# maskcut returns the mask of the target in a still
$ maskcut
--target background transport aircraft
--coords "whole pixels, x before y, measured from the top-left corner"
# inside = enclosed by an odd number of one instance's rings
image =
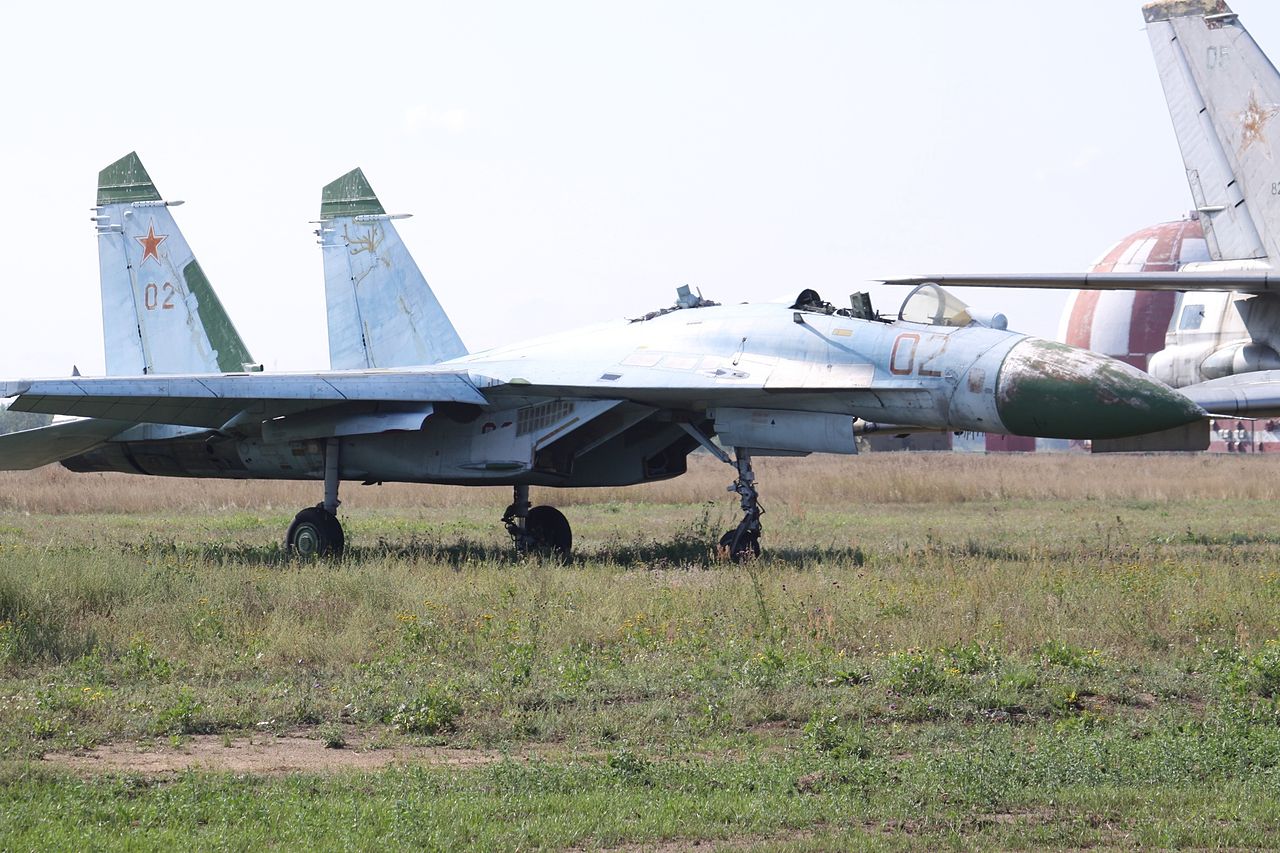
[[[626,485],[674,477],[686,471],[686,456],[700,445],[734,467],[743,520],[720,543],[735,558],[759,552],[762,513],[751,458],[759,454],[856,453],[856,434],[890,423],[895,430],[956,429],[1071,438],[1119,437],[1172,428],[1202,419],[1204,410],[1168,387],[1118,360],[1000,329],[932,283],[912,290],[894,320],[875,315],[864,297],[839,310],[806,288],[793,304],[718,305],[681,288],[677,305],[644,316],[469,355],[359,169],[324,187],[319,234],[324,257],[332,370],[268,375],[256,367],[178,232],[168,208],[134,154],[101,172],[98,215],[109,376],[0,382],[0,396],[16,397],[12,409],[74,416],[82,419],[0,438],[0,468],[30,467],[60,458],[69,469],[177,476],[323,480],[323,502],[298,513],[286,535],[287,546],[305,555],[338,554],[345,544],[337,513],[340,480],[511,485],[515,498],[502,519],[518,548],[568,553],[573,538],[566,517],[550,506],[530,507],[530,485],[570,487]],[[67,434],[77,435],[84,445],[67,452]]]
[[[1259,417],[1280,414],[1280,293],[1280,279],[1272,260],[1280,255],[1280,123],[1280,75],[1224,0],[1159,0],[1142,7],[1147,31],[1183,158],[1195,208],[1191,220],[1154,226],[1127,238],[1087,275],[943,275],[896,279],[898,284],[917,285],[925,281],[957,285],[1090,288],[1075,295],[1068,307],[1061,338],[1119,356],[1187,394],[1215,414]],[[1167,329],[1162,350],[1155,329]]]

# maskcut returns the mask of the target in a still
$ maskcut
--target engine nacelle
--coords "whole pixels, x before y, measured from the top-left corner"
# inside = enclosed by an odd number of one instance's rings
[[[1201,375],[1207,380],[1256,371],[1280,369],[1280,356],[1270,346],[1254,343],[1241,343],[1217,350],[1204,359],[1200,368]]]

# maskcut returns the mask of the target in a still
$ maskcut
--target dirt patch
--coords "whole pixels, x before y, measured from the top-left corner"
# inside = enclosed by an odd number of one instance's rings
[[[133,773],[155,776],[171,775],[190,770],[265,775],[283,775],[295,773],[329,773],[347,770],[376,770],[394,766],[417,765],[445,766],[463,769],[486,765],[501,760],[501,754],[489,751],[432,747],[399,747],[371,750],[357,745],[341,749],[327,748],[322,740],[296,735],[259,735],[227,739],[214,735],[192,736],[178,746],[127,743],[102,745],[86,752],[45,754],[43,761],[87,775],[102,773]]]

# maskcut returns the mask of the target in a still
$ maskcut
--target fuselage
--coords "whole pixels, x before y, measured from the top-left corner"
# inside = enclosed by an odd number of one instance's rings
[[[176,437],[115,441],[66,462],[74,470],[120,470],[163,475],[315,480],[323,475],[325,440],[341,440],[341,477],[348,480],[584,486],[623,485],[676,476],[685,470],[685,456],[698,445],[688,427],[714,435],[717,412],[785,412],[803,415],[848,417],[851,453],[854,419],[927,428],[1076,437],[1099,437],[1148,431],[1194,420],[1196,407],[1136,370],[1095,354],[980,325],[952,326],[862,319],[825,310],[798,310],[775,303],[676,309],[644,320],[609,323],[470,355],[420,369],[423,373],[464,371],[489,402],[487,406],[429,406],[420,429],[328,436],[333,420],[287,416],[248,429],[184,430]]]

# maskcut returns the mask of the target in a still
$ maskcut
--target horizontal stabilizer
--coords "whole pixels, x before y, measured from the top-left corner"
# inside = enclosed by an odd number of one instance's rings
[[[29,470],[66,459],[97,447],[131,426],[129,423],[96,419],[81,419],[62,422],[30,430],[0,435],[0,470]]]
[[[464,373],[367,373],[354,371],[345,373],[305,374],[257,374],[192,376],[119,377],[0,381],[0,396],[18,396],[9,409],[126,421],[130,423],[157,423],[219,428],[246,410],[263,419],[318,409],[346,402],[449,402],[483,405],[488,402]]]
[[[949,274],[878,279],[887,285],[916,286],[929,283],[950,287],[986,287],[1092,290],[1231,291],[1255,293],[1280,291],[1280,272],[1265,270],[1246,271],[1105,273],[1023,274]]]

